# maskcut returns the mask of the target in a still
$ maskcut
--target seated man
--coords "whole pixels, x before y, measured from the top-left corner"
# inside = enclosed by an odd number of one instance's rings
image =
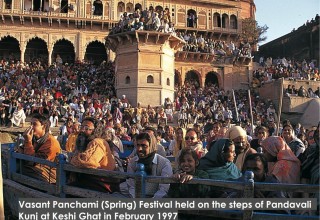
[[[172,168],[169,160],[163,157],[156,153],[157,149],[157,142],[154,136],[147,133],[142,133],[136,136],[136,144],[137,156],[133,157],[128,163],[127,172],[130,173],[135,173],[137,169],[137,164],[139,163],[144,164],[146,174],[148,175],[157,176],[168,177],[172,175]],[[146,183],[146,198],[161,198],[165,196],[169,190],[170,184]],[[129,193],[132,198],[135,198],[135,184],[134,179],[128,179],[127,182]]]
[[[12,118],[10,119],[12,123],[11,126],[16,125],[14,126],[19,126],[24,127],[25,123],[26,117],[22,104],[18,104],[18,106],[15,110],[12,115]]]
[[[107,141],[102,138],[103,132],[103,124],[99,121],[91,117],[86,117],[88,118],[84,118],[80,128],[80,132],[77,137],[75,154],[71,157],[70,163],[75,166],[81,168],[91,168],[107,170],[113,171],[116,167],[116,162]],[[119,181],[108,178],[102,177],[86,174],[79,174],[77,180],[74,184],[75,185],[85,188],[110,193],[118,190]]]
[[[49,120],[45,116],[37,114],[32,117],[31,123],[31,127],[27,128],[23,135],[25,140],[24,145],[19,148],[17,152],[37,157],[48,160],[53,162],[55,159],[57,154],[61,152],[60,144],[49,132],[50,124]],[[30,163],[26,162],[22,167],[22,173],[37,179],[45,181],[49,183],[56,183],[56,168],[49,167],[49,166],[31,162]]]
[[[171,105],[169,104],[167,108],[164,110],[168,121],[171,123],[172,123],[173,119],[173,110]]]
[[[163,122],[164,122],[166,126],[167,124],[167,116],[163,108],[162,107],[158,113],[158,119],[157,117],[158,121],[158,125]]]

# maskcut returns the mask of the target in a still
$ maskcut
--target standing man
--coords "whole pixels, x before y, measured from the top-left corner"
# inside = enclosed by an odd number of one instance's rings
[[[48,160],[53,162],[55,159],[57,154],[61,152],[60,144],[49,132],[50,125],[50,121],[44,115],[37,114],[32,117],[31,123],[31,127],[27,128],[23,135],[25,140],[24,145],[19,148],[18,152],[28,155]],[[23,164],[22,169],[23,173],[34,178],[51,183],[56,183],[56,168],[50,167],[46,165],[39,164],[31,162],[27,162]]]

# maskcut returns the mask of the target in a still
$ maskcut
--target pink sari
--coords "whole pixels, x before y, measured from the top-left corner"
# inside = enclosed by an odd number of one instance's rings
[[[277,158],[277,162],[268,162],[269,174],[275,176],[281,183],[300,184],[300,162],[298,158],[294,154],[289,147],[281,137],[276,136],[272,136],[262,141],[261,145],[263,149],[273,156]]]

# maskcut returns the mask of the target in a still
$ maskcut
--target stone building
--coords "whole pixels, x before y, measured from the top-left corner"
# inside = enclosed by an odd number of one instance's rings
[[[121,15],[125,12],[131,13],[138,8],[143,10],[152,6],[157,10],[166,9],[170,11],[172,21],[175,25],[176,29],[180,31],[194,32],[199,35],[228,42],[232,41],[237,42],[241,27],[241,20],[250,17],[255,17],[255,5],[253,0],[151,0],[85,0],[81,1],[73,0],[0,0],[0,59],[9,57],[28,62],[41,56],[43,62],[50,64],[57,61],[57,57],[61,57],[63,62],[73,62],[77,60],[90,60],[99,62],[108,59],[114,59],[114,54],[105,48],[105,38],[109,32],[118,22]],[[185,79],[194,79],[202,86],[209,82],[214,83],[227,90],[232,89],[247,88],[250,83],[251,61],[246,60],[235,66],[228,60],[217,60],[208,54],[186,52],[180,51],[175,54],[175,70],[174,83],[182,85]],[[195,15],[197,19],[193,24],[187,23],[187,17],[191,14]]]
[[[309,61],[314,60],[316,65],[319,65],[320,58],[319,55],[319,44],[320,40],[319,36],[320,30],[320,22],[319,15],[316,16],[298,28],[291,31],[291,32],[263,45],[259,49],[259,53],[267,57],[280,58],[286,57],[286,58],[298,60],[302,60],[304,59]]]

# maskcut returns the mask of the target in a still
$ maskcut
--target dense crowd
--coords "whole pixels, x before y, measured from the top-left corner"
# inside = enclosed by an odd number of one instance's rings
[[[120,20],[116,27],[112,29],[110,34],[114,34],[124,32],[136,30],[144,30],[157,31],[167,33],[175,33],[174,25],[171,20],[169,9],[161,10],[156,10],[151,6],[147,9],[140,11],[140,9],[136,9],[133,13],[129,14],[125,12],[121,15]]]
[[[251,51],[251,46],[249,43],[241,42],[239,44],[232,41],[228,42],[221,40],[216,40],[212,38],[205,37],[201,34],[197,34],[194,32],[177,32],[177,36],[184,40],[185,44],[181,50],[191,52],[208,53],[213,54],[219,56],[232,56],[236,58],[243,57],[247,57],[252,58]]]
[[[260,57],[259,62],[260,66],[261,67],[254,71],[253,76],[254,78],[252,83],[255,88],[264,84],[264,83],[271,82],[282,77],[287,80],[305,80],[320,81],[319,68],[314,60],[310,61],[304,60],[301,61],[288,59],[289,58],[282,58],[274,59],[270,57],[266,59],[264,57]]]
[[[129,14],[125,12],[121,15],[120,20],[116,27],[112,29],[110,35],[129,31],[140,30],[156,31],[166,33],[171,33],[185,41],[185,43],[181,50],[185,51],[194,52],[208,53],[213,54],[219,56],[233,56],[236,60],[240,57],[252,57],[251,52],[251,46],[248,42],[244,42],[234,43],[233,41],[227,42],[220,40],[216,40],[213,38],[203,37],[203,34],[196,34],[196,32],[184,32],[176,31],[173,24],[171,20],[169,9],[161,10],[155,10],[151,5],[148,10],[146,9],[140,12],[140,9],[136,9],[133,13]],[[187,27],[196,27],[196,16],[191,13],[186,17],[188,17],[187,22]]]
[[[254,172],[254,180],[258,182],[298,184],[302,183],[319,184],[319,124],[315,121],[315,126],[307,129],[299,124],[294,125],[289,121],[278,122],[277,113],[271,100],[262,100],[258,94],[253,92],[251,98],[245,90],[227,91],[209,83],[202,89],[196,81],[186,80],[184,85],[176,85],[174,100],[167,98],[162,106],[132,106],[124,93],[120,99],[116,97],[114,88],[115,68],[113,63],[105,62],[100,65],[77,62],[73,64],[64,64],[58,56],[54,65],[47,66],[39,62],[24,64],[17,62],[2,60],[0,64],[0,97],[2,101],[0,107],[1,118],[0,122],[2,126],[23,126],[28,115],[31,119],[31,125],[24,133],[24,144],[19,147],[19,152],[53,161],[57,153],[64,151],[69,152],[69,161],[72,165],[82,168],[96,168],[108,170],[114,170],[131,173],[136,172],[138,163],[144,164],[146,174],[173,178],[178,182],[174,184],[161,184],[147,183],[145,196],[154,198],[169,197],[173,198],[190,197],[233,198],[242,197],[242,192],[232,190],[227,191],[217,187],[208,187],[203,185],[191,186],[185,183],[194,178],[229,180],[243,180],[243,172],[250,170]],[[68,179],[68,184],[109,193],[118,193],[125,197],[135,197],[134,179],[128,179],[123,182],[113,179],[83,174]],[[56,180],[55,169],[37,164],[28,164],[22,169],[24,174],[54,184]],[[287,198],[307,196],[318,197],[318,194],[293,194],[282,191],[270,192],[255,191],[255,197],[276,198]],[[281,63],[274,66],[266,64],[265,70],[287,68],[289,72],[297,69],[294,63],[292,66]],[[134,150],[123,159],[125,148],[124,141],[133,141]],[[55,139],[50,132],[50,127],[60,126],[60,135]],[[170,163],[166,156],[175,157],[174,163]],[[286,92],[291,95],[295,92],[291,86]],[[318,88],[313,97],[319,96]],[[312,71],[309,66],[305,71]],[[250,109],[250,103],[252,107],[252,116]]]

